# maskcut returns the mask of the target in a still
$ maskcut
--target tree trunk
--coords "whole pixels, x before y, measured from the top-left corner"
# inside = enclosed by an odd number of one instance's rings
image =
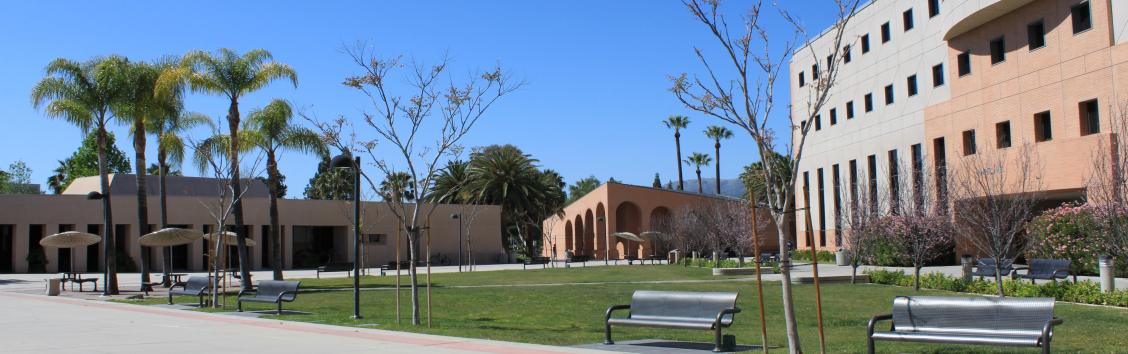
[[[229,150],[231,167],[231,177],[230,184],[232,192],[233,204],[232,213],[234,218],[239,266],[241,288],[245,290],[251,290],[249,257],[246,244],[246,233],[244,229],[244,219],[242,197],[242,190],[239,166],[239,143],[238,132],[240,119],[237,98],[233,98],[229,108],[228,117],[230,140]]]
[[[784,229],[783,223],[776,222],[780,249],[780,264],[781,288],[785,325],[787,335],[789,351],[794,354],[802,353],[795,315],[791,282],[790,269],[791,266],[790,253],[787,247],[787,236]]]
[[[1005,294],[1000,266],[1000,262],[996,260],[995,269],[995,276],[998,293],[998,296],[1003,297],[1005,296]],[[1004,259],[1001,257],[997,257],[994,259],[999,260]]]
[[[97,137],[98,143],[98,164],[104,221],[103,239],[105,274],[104,285],[106,294],[114,295],[118,294],[118,284],[117,279],[115,230],[112,218],[111,197],[110,192],[106,159],[107,134],[105,128],[104,123],[98,125]],[[99,122],[104,122],[104,113],[103,117]]]
[[[140,117],[136,117],[134,124],[134,135],[133,144],[135,151],[135,165],[138,232],[138,236],[150,233],[148,217],[147,198],[147,177],[145,152],[146,146],[145,120]],[[152,257],[150,248],[139,244],[141,255],[141,265],[140,265],[142,288],[147,286],[143,284],[150,282],[150,272],[149,268],[150,258]]]
[[[408,229],[409,256],[410,262],[409,272],[412,309],[412,325],[421,325],[420,315],[419,302],[418,276],[416,264],[418,259],[419,235],[418,228],[413,227]]]
[[[682,165],[682,160],[680,148],[680,131],[675,130],[675,134],[676,152],[678,171],[678,180],[679,178],[678,189],[680,191],[684,191],[684,183]]]
[[[914,290],[919,292],[920,288],[920,273],[921,267],[919,266],[914,266]]]
[[[856,279],[857,271],[858,267],[859,267],[857,263],[853,263],[855,264],[852,264],[852,271],[850,280],[851,284],[856,284]]]
[[[716,176],[716,194],[721,195],[721,183],[720,160],[720,144],[718,141],[715,145],[716,162],[715,166]]]
[[[270,233],[269,237],[271,262],[274,280],[283,280],[282,259],[280,230],[277,200],[277,188],[279,184],[280,174],[277,168],[276,156],[273,151],[267,151],[268,162],[267,162],[270,193],[269,203]]]
[[[697,178],[698,182],[698,192],[699,194],[703,194],[703,187],[701,173],[700,169],[699,167],[696,171]]]

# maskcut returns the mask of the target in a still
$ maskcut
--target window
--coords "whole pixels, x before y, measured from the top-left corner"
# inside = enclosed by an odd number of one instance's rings
[[[834,208],[834,228],[840,231],[843,227],[842,209],[841,198],[841,188],[840,169],[838,164],[832,164],[832,188]],[[841,246],[841,233],[836,233],[836,244]]]
[[[824,172],[822,168],[817,168],[817,188],[818,206],[819,210],[818,214],[819,220],[819,232],[820,236],[819,243],[819,247],[825,246],[826,240],[826,231],[825,203],[824,180]]]
[[[1028,32],[1028,46],[1031,51],[1045,46],[1045,29],[1043,20],[1039,20],[1039,21],[1029,24],[1027,28]]]
[[[869,112],[873,111],[873,97],[872,93],[869,93],[865,95],[864,100],[864,108],[865,112]]]
[[[1075,34],[1079,34],[1092,28],[1092,21],[1089,1],[1085,1],[1071,7],[1071,12],[1073,32]]]
[[[913,9],[908,9],[903,14],[903,23],[904,31],[908,31],[914,28],[913,17]]]
[[[934,157],[934,169],[936,180],[936,187],[937,199],[941,207],[946,212],[948,205],[947,198],[946,149],[945,139],[941,137],[933,139]]]
[[[826,61],[828,68],[829,68],[833,66],[834,60],[833,55],[829,55],[826,57]]]
[[[380,245],[386,244],[387,236],[386,234],[366,234],[365,237],[367,238],[366,243],[375,244],[382,244]]]
[[[912,160],[912,177],[913,199],[915,205],[918,211],[922,211],[924,207],[924,202],[923,187],[924,183],[923,158],[924,160],[922,145],[920,144],[915,144],[911,146]]]
[[[1005,61],[1005,37],[998,37],[990,42],[990,48],[991,60],[992,64],[997,64]]]
[[[869,34],[866,34],[861,37],[862,54],[869,53],[870,49],[870,38]]]
[[[857,160],[849,160],[849,170],[850,198],[851,208],[855,213],[858,212],[859,207],[858,204],[858,175]]]
[[[819,115],[816,115],[814,120],[815,128],[816,131],[820,131],[822,126],[821,125],[821,114],[817,114]]]
[[[800,72],[798,76],[798,80],[799,84],[800,87],[804,87],[806,83],[805,80],[805,74],[804,72]]]
[[[1052,140],[1052,120],[1050,111],[1035,114],[1035,140],[1038,142],[1042,142]]]
[[[940,0],[929,0],[928,3],[928,9],[929,17],[931,18],[939,15],[940,13]]]
[[[836,108],[832,108],[829,112],[830,118],[830,123],[832,126],[837,124],[837,110]]]
[[[847,119],[851,119],[854,118],[854,101],[850,101],[846,103],[846,115]]]
[[[971,67],[970,52],[964,52],[959,54],[957,59],[958,65],[958,71],[960,77],[968,75],[972,73]]]
[[[912,75],[907,78],[907,88],[908,96],[914,96],[918,94],[917,77],[916,75]]]
[[[851,54],[851,46],[847,45],[843,47],[843,57],[844,63],[850,63],[852,59]]]
[[[891,23],[887,22],[881,26],[881,35],[882,43],[886,43],[890,41],[891,39],[891,33],[890,24]]]
[[[888,151],[889,188],[890,196],[889,195],[891,213],[895,215],[900,214],[900,168],[899,164],[898,151],[896,149]]]
[[[818,64],[813,64],[811,68],[812,72],[812,79],[814,80],[818,80],[820,76],[820,74]]]
[[[875,211],[877,210],[878,202],[877,196],[878,186],[876,155],[870,155],[867,157],[868,177],[868,188],[870,208]]]
[[[942,63],[936,65],[932,67],[932,78],[933,86],[936,87],[943,86],[945,83],[945,79],[943,65]]]
[[[1003,121],[1005,122],[1000,122],[995,125],[996,129],[996,145],[998,149],[1008,148],[1012,146],[1011,137],[1011,126],[1009,121]]]
[[[890,105],[894,103],[894,89],[893,85],[887,85],[884,90],[884,94],[885,102],[886,105]]]
[[[963,140],[963,150],[965,156],[972,155],[976,153],[976,139],[974,130],[970,130],[962,132]]]
[[[1096,134],[1100,132],[1100,125],[1098,100],[1092,100],[1080,103],[1079,106],[1081,129],[1081,134],[1084,135]]]

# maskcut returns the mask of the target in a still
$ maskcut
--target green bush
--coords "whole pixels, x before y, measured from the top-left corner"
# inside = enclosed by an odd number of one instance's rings
[[[791,256],[792,260],[798,261],[811,262],[811,257],[810,248],[805,250],[798,250],[792,251]],[[819,263],[836,263],[836,258],[835,254],[825,250],[817,251],[816,255]]]
[[[1059,301],[1124,307],[1128,307],[1128,290],[1117,290],[1110,293],[1101,293],[1099,284],[1091,281],[1071,282],[1062,281],[1039,284],[1034,284],[1006,279],[1003,283],[1004,291],[1008,296],[1023,297],[1050,297]],[[997,295],[997,287],[992,281],[974,279],[970,281],[966,281],[961,278],[935,272],[921,275],[921,288],[988,295]],[[863,273],[868,275],[872,283],[910,287],[912,286],[912,276],[900,271],[878,270],[868,270]]]

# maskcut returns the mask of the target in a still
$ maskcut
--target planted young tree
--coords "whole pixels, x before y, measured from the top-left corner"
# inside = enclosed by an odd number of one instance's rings
[[[721,47],[721,60],[729,68],[722,71],[699,47],[694,50],[707,73],[701,77],[684,74],[673,77],[672,93],[688,108],[730,124],[748,133],[756,144],[759,156],[770,156],[778,150],[784,151],[788,166],[798,166],[803,156],[803,148],[814,119],[824,108],[836,83],[847,24],[856,13],[860,0],[833,0],[837,13],[836,21],[823,36],[830,39],[829,52],[817,53],[814,47],[806,45],[804,55],[816,59],[828,57],[834,58],[826,64],[822,75],[801,92],[803,104],[793,106],[790,125],[791,142],[777,141],[778,134],[768,126],[778,114],[774,114],[776,85],[781,73],[787,71],[787,64],[801,49],[792,42],[770,44],[774,33],[761,23],[762,1],[755,1],[743,18],[742,31],[734,36],[720,10],[720,1],[683,0],[693,17],[705,26]],[[781,181],[778,185],[770,182],[765,194],[778,231],[780,245],[786,245],[788,240],[784,227],[793,208],[797,170],[787,171],[768,158],[763,170],[766,181]],[[781,252],[781,278],[784,316],[789,350],[793,353],[801,352],[790,280],[791,261],[787,252]],[[796,27],[790,38],[809,38],[797,20],[781,9],[782,17]],[[736,74],[727,78],[729,72]]]
[[[1092,170],[1087,190],[1090,204],[1104,234],[1106,252],[1122,260],[1128,259],[1128,103],[1116,107],[1109,105],[1109,130],[1112,141],[1106,145],[1102,143],[1092,156],[1091,161]]]
[[[851,278],[851,283],[856,283],[857,269],[864,264],[873,264],[878,246],[885,242],[886,229],[881,220],[886,214],[883,207],[886,203],[880,189],[871,189],[868,179],[864,178],[849,188],[853,191],[840,191],[845,197],[840,198],[848,203],[848,215],[842,216],[843,246],[850,254]],[[879,202],[869,202],[874,200]]]
[[[686,128],[690,122],[689,117],[678,115],[672,115],[662,122],[666,127],[675,131],[674,138],[675,136],[676,153],[678,172],[678,191],[684,191],[684,181],[682,169],[682,161],[680,145],[680,130]]]

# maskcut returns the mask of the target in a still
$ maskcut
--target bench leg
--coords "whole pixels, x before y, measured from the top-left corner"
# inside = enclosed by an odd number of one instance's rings
[[[243,312],[243,310],[241,304],[241,300],[237,300],[237,312]]]
[[[868,336],[867,339],[867,353],[872,354],[876,353],[875,352],[875,343],[873,339],[873,338]]]
[[[282,315],[282,303],[280,300],[277,305],[277,310],[276,314],[278,315]]]
[[[723,341],[722,331],[722,327],[717,324],[715,332],[715,347],[712,352],[721,352],[724,350],[722,341]]]
[[[603,344],[606,345],[613,345],[614,343],[611,336],[611,326],[609,323],[605,323],[605,340]]]
[[[173,303],[173,301],[171,291],[168,294],[168,305],[172,305]]]

